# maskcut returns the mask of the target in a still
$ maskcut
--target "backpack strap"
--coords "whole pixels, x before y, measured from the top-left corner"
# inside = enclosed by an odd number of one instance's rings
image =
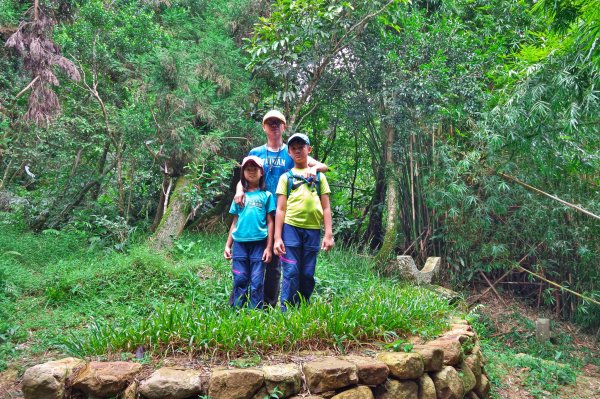
[[[315,179],[315,182],[318,196],[320,197],[321,195],[321,172],[319,171],[317,171]]]
[[[321,186],[320,173],[318,170],[314,181],[306,179],[302,176],[297,175],[293,174],[292,169],[285,173],[287,177],[287,197],[289,197],[292,190],[293,179],[301,180],[310,186],[315,183],[316,188],[318,196],[322,195],[321,194]]]
[[[297,176],[293,174],[292,170],[290,170],[286,172],[287,180],[287,195],[288,199],[292,190],[293,180]]]

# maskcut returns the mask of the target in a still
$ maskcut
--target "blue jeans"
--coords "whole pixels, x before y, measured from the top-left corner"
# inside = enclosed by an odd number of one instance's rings
[[[296,305],[300,302],[300,296],[308,302],[314,290],[315,285],[315,281],[314,277],[318,252],[320,248],[320,229],[306,229],[283,224],[282,239],[285,246],[286,254],[280,256],[283,277],[282,281],[280,306],[282,311],[287,311],[287,304]]]
[[[280,293],[281,273],[281,266],[279,256],[273,255],[270,263],[266,265],[265,275],[264,280],[264,304],[271,307],[275,307],[278,301]]]
[[[264,296],[264,274],[265,266],[262,260],[263,253],[266,245],[266,239],[261,241],[245,242],[233,242],[232,253],[233,291],[233,307],[240,307],[244,306],[249,296],[249,306],[253,308],[262,308]],[[250,292],[248,297],[248,288]]]

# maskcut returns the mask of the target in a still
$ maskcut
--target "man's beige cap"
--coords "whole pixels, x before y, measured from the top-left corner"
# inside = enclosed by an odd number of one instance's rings
[[[276,110],[271,110],[264,115],[263,120],[263,125],[268,119],[273,118],[275,118],[281,121],[285,124],[286,124],[286,120],[284,115],[280,112]]]

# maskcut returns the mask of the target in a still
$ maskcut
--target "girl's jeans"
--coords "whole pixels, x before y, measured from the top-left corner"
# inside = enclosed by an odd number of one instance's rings
[[[265,266],[262,260],[263,253],[266,245],[266,239],[261,241],[245,242],[234,242],[232,250],[232,270],[234,278],[233,285],[233,307],[243,307],[249,298],[249,306],[252,308],[262,308],[264,296],[264,274]],[[251,290],[248,296],[248,288]]]

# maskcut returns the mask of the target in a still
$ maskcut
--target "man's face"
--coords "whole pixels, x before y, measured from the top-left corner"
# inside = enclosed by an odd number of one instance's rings
[[[273,138],[280,138],[285,130],[285,124],[277,118],[268,118],[263,124],[263,129],[267,135]]]
[[[288,150],[289,154],[293,159],[295,161],[299,161],[306,160],[311,150],[310,146],[303,142],[298,140],[299,141],[292,141],[288,146]]]

